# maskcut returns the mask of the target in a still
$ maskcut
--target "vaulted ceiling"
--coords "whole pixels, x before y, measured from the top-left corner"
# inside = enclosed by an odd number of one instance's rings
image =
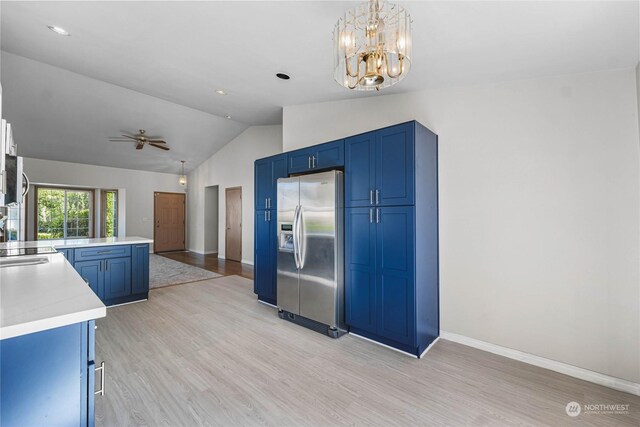
[[[208,2],[15,2],[0,3],[2,60],[0,78],[3,88],[3,114],[14,123],[21,153],[26,156],[159,171],[177,171],[176,161],[183,158],[193,167],[217,151],[248,126],[281,123],[282,106],[419,90],[434,87],[471,85],[635,66],[638,61],[638,2],[574,2],[422,2],[400,1],[412,13],[414,33],[412,71],[400,84],[376,94],[347,91],[333,81],[332,29],[340,14],[359,2],[306,1]],[[110,144],[106,137],[143,128],[167,138],[173,150],[167,153],[150,148],[137,152],[127,145]],[[49,31],[47,25],[63,27],[72,34],[68,38]],[[293,77],[287,82],[274,77],[281,70]],[[218,88],[227,92],[226,97],[215,94]]]

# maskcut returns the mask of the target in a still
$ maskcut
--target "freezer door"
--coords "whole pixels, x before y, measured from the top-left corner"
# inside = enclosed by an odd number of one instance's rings
[[[298,246],[293,244],[293,237],[296,215],[299,204],[299,178],[278,178],[277,187],[277,203],[278,208],[277,219],[277,239],[278,243],[277,262],[277,303],[279,308],[299,315],[299,272],[296,265],[295,250]]]
[[[337,293],[336,212],[336,176],[339,172],[331,171],[322,173],[304,176],[300,176],[300,221],[302,229],[300,247],[300,315],[333,327],[337,327]]]

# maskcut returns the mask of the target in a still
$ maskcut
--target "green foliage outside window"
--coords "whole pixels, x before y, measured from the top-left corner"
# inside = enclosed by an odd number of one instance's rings
[[[53,188],[38,188],[37,195],[37,239],[42,240],[47,239],[91,237],[92,226],[91,222],[92,214],[92,195],[90,191],[76,190],[69,190]]]

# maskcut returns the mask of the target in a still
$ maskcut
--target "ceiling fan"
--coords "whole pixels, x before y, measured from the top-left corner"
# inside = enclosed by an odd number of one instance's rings
[[[115,142],[136,142],[136,150],[141,150],[145,144],[164,150],[170,150],[170,148],[166,146],[166,141],[162,140],[161,137],[155,136],[147,136],[144,129],[140,129],[138,134],[130,135],[122,135],[122,137],[113,137],[109,138],[110,141]]]

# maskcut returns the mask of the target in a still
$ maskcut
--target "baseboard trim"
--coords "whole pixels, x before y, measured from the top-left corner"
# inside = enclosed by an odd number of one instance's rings
[[[356,337],[359,339],[365,340],[378,345],[389,349],[414,358],[418,359],[418,356],[415,355],[407,352],[379,342],[355,333],[351,332],[350,331],[348,335],[350,335]]]
[[[440,336],[437,336],[435,340],[430,343],[427,348],[423,351],[419,357],[420,358],[422,358],[436,343],[440,340]]]
[[[216,251],[206,251],[202,253],[205,255],[218,254],[218,252]]]
[[[246,260],[242,260],[241,263],[253,266],[254,264],[254,262],[252,261]]]
[[[617,390],[640,396],[640,384],[619,378],[596,372],[583,368],[513,349],[505,347],[457,334],[444,331],[441,331],[441,337],[446,340],[454,342],[523,362],[573,377]]]

